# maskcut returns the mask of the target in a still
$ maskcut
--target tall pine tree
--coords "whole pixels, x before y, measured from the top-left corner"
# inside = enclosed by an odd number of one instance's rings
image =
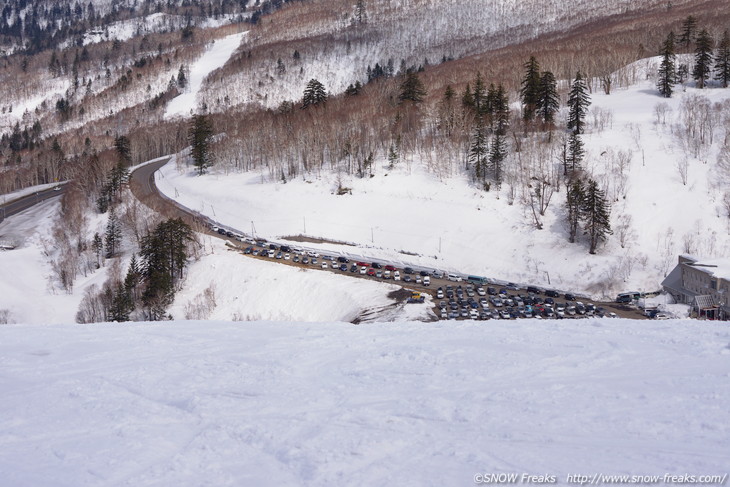
[[[480,181],[484,179],[487,159],[488,146],[485,125],[482,117],[477,117],[468,158],[470,163],[473,164],[475,173],[475,178]]]
[[[323,84],[316,79],[312,78],[307,84],[303,94],[302,105],[302,109],[305,109],[311,106],[324,105],[327,100],[327,93]]]
[[[525,75],[521,82],[520,96],[523,108],[523,120],[528,121],[533,120],[538,106],[540,93],[540,67],[538,62],[534,56],[531,56],[529,60],[522,66],[525,68]]]
[[[730,34],[728,30],[725,30],[722,38],[718,46],[718,49],[715,60],[715,79],[722,83],[723,88],[727,88],[730,81]]]
[[[426,95],[426,91],[416,72],[414,71],[410,71],[406,73],[405,77],[400,86],[399,103],[409,102],[414,103],[420,103]]]
[[[576,240],[577,234],[582,213],[583,203],[585,197],[583,185],[579,178],[572,178],[568,184],[566,194],[566,205],[565,203],[567,223],[569,232],[569,242],[573,244]]]
[[[703,29],[697,37],[696,41],[695,58],[695,65],[692,72],[693,79],[697,82],[697,87],[703,89],[710,75],[712,68],[712,64],[713,58],[712,54],[713,48],[713,40],[709,33]]]
[[[606,240],[607,236],[612,233],[610,225],[610,207],[604,192],[598,188],[597,181],[589,180],[586,188],[582,206],[582,218],[585,230],[590,239],[590,245],[589,254],[595,254],[599,243]]]
[[[682,26],[682,31],[679,40],[679,44],[686,50],[688,50],[694,38],[697,26],[697,20],[694,16],[690,15],[683,21]]]
[[[489,167],[493,181],[497,184],[497,188],[501,185],[502,179],[502,174],[503,162],[507,155],[506,142],[504,134],[496,131],[491,143],[489,158]]]
[[[113,257],[118,251],[120,243],[121,243],[122,235],[121,225],[113,209],[109,214],[105,235],[105,245],[107,252],[107,258]]]
[[[571,129],[575,134],[579,134],[583,133],[584,127],[584,122],[587,112],[587,108],[591,103],[586,84],[580,72],[577,72],[576,77],[572,84],[567,103],[569,110],[567,125],[568,129]]]
[[[575,173],[579,169],[585,154],[584,145],[579,134],[571,133],[569,136],[567,143],[566,157],[564,163],[564,174],[566,175]]]
[[[198,175],[204,174],[208,167],[212,166],[212,155],[210,149],[210,142],[213,132],[212,124],[206,115],[201,114],[199,115],[194,115],[190,123],[188,130],[188,141],[191,146],[191,154],[194,164],[198,171]]]
[[[666,98],[670,98],[672,94],[676,78],[676,59],[674,41],[674,33],[670,32],[665,41],[663,42],[660,54],[662,58],[660,65],[658,74],[657,87],[661,95]]]
[[[557,84],[554,76],[551,71],[546,71],[541,74],[540,81],[537,109],[537,113],[544,123],[549,124],[554,122],[555,115],[559,109],[560,105],[560,98],[557,92]]]

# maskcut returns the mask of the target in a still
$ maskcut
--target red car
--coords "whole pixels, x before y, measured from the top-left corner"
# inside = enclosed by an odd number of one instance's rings
[[[360,267],[370,267],[370,265],[369,263],[361,262],[357,262],[357,265]]]
[[[390,265],[386,265],[385,268],[385,270],[391,271],[395,271],[397,269],[394,266]]]
[[[368,268],[367,275],[370,276],[375,276],[376,273],[375,269],[370,268],[369,270]]]

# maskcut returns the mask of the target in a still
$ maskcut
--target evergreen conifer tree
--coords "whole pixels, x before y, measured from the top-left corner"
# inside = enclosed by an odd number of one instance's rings
[[[188,141],[191,146],[191,154],[194,165],[198,171],[198,175],[202,175],[212,164],[212,155],[210,149],[210,142],[213,132],[212,125],[207,116],[203,114],[194,115],[188,128]]]
[[[491,107],[492,119],[492,129],[495,134],[503,136],[505,135],[509,126],[509,119],[510,115],[509,106],[509,100],[506,91],[501,83],[500,83],[495,90],[489,90],[493,92],[489,106]]]
[[[119,283],[115,286],[109,312],[109,320],[117,322],[124,322],[129,321],[131,312],[134,310],[134,305],[131,296],[129,292],[122,283]]]
[[[683,21],[682,26],[682,31],[679,40],[679,44],[686,49],[688,49],[694,38],[697,26],[697,20],[694,16],[690,15]]]
[[[665,41],[663,42],[660,54],[662,58],[659,69],[657,85],[659,92],[663,97],[667,98],[671,97],[676,79],[676,59],[674,41],[674,33],[670,32]]]
[[[523,119],[527,121],[533,120],[539,103],[540,91],[540,69],[539,64],[535,57],[531,56],[529,60],[523,65],[526,71],[521,83],[520,95],[523,108]]]
[[[357,24],[363,24],[367,23],[367,15],[366,8],[364,0],[357,0],[355,7],[355,12],[354,19]]]
[[[557,84],[553,72],[546,71],[541,74],[540,80],[539,93],[537,107],[537,115],[541,118],[544,123],[549,124],[554,122],[554,118],[560,106],[560,98],[557,92]]]
[[[302,102],[302,108],[305,109],[311,106],[322,105],[326,103],[327,99],[327,93],[323,84],[316,79],[312,78],[308,83],[304,91]]]
[[[718,46],[718,49],[715,60],[715,79],[722,83],[723,88],[727,88],[730,81],[730,34],[728,30],[725,30],[722,38]]]
[[[465,111],[468,110],[473,110],[474,104],[474,99],[472,91],[469,83],[467,83],[464,92],[461,97],[462,107]]]
[[[416,103],[420,103],[426,95],[426,91],[416,72],[408,72],[400,86],[399,103],[409,102]]]
[[[94,235],[92,242],[92,249],[94,253],[96,260],[96,268],[98,269],[101,265],[101,260],[103,249],[103,240],[97,231]]]
[[[176,78],[177,85],[181,90],[185,89],[187,85],[187,81],[186,70],[184,66],[185,65],[181,65],[178,72],[177,79]]]
[[[579,178],[574,178],[569,181],[566,193],[566,202],[565,207],[567,211],[566,215],[569,234],[569,243],[575,243],[582,213],[583,201],[585,197],[583,185]]]
[[[598,188],[596,180],[589,180],[586,188],[582,206],[582,218],[585,230],[590,238],[590,245],[589,254],[595,254],[599,243],[606,240],[607,235],[612,233],[610,225],[610,207],[604,192]]]
[[[105,246],[107,250],[107,258],[112,257],[117,253],[122,237],[122,232],[120,223],[113,209],[109,214],[108,220],[105,233]]]
[[[701,89],[705,87],[706,82],[710,76],[713,58],[712,54],[713,46],[713,40],[709,33],[703,29],[696,38],[695,61],[694,68],[692,74],[693,78],[697,83],[697,87]]]
[[[487,109],[487,99],[486,101],[487,94],[485,85],[480,72],[477,72],[477,76],[474,83],[473,98],[473,107],[474,111],[477,116],[483,115]]]
[[[171,303],[174,296],[174,285],[177,279],[181,278],[187,262],[187,248],[193,237],[191,228],[180,219],[172,219],[158,224],[151,234],[143,237],[141,247],[140,255],[143,261],[143,274],[145,282],[145,288],[141,298],[151,320],[158,320],[163,317],[166,307]]]
[[[488,147],[486,130],[483,118],[481,117],[477,117],[468,158],[470,163],[474,165],[475,176],[477,180],[483,180],[485,176],[485,171],[486,167]]]
[[[492,140],[489,157],[489,167],[491,172],[492,178],[499,188],[501,184],[502,180],[502,166],[507,154],[505,135],[497,130]]]
[[[567,155],[564,167],[564,174],[568,175],[574,173],[581,168],[580,166],[585,154],[584,145],[579,134],[573,132],[569,135],[567,147]]]
[[[131,144],[129,138],[123,135],[115,138],[114,146],[120,161],[123,165],[128,166],[132,163],[131,151]]]
[[[584,120],[587,112],[587,108],[590,104],[590,98],[587,91],[587,87],[580,72],[577,72],[576,77],[572,84],[567,103],[569,108],[567,127],[577,134],[583,133],[584,127]]]

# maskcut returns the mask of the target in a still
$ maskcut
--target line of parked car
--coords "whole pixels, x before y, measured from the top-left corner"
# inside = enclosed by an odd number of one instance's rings
[[[541,318],[557,319],[564,318],[578,318],[586,316],[615,317],[617,315],[591,303],[584,303],[576,300],[572,294],[568,293],[564,295],[565,301],[556,301],[560,294],[553,290],[544,299],[536,288],[529,288],[525,294],[510,294],[507,288],[498,289],[491,287],[475,286],[471,284],[455,286],[448,285],[444,288],[440,287],[436,290],[436,299],[440,300],[438,304],[441,319],[456,319],[460,318],[478,320],[496,319]]]
[[[415,272],[412,268],[408,267],[401,269],[389,264],[383,264],[376,262],[365,262],[361,261],[351,262],[347,257],[341,256],[321,255],[315,251],[305,251],[299,248],[260,241],[254,241],[252,245],[245,248],[243,253],[263,257],[284,260],[325,269],[330,269],[378,278],[378,279],[400,281],[407,283],[413,283],[429,287],[431,283],[431,275],[425,271]]]
[[[245,254],[286,261],[319,268],[335,270],[386,280],[391,280],[429,287],[433,278],[444,279],[454,283],[436,289],[434,294],[441,319],[471,319],[475,320],[533,318],[579,318],[589,316],[616,317],[616,314],[592,303],[583,303],[570,293],[564,293],[560,302],[561,293],[554,290],[544,290],[530,285],[520,294],[521,288],[514,283],[510,283],[499,289],[486,285],[487,279],[474,276],[464,277],[454,274],[447,274],[436,271],[415,270],[410,267],[398,268],[389,264],[362,261],[352,262],[346,257],[321,254],[316,251],[254,239],[214,226],[213,230],[222,235],[250,244],[244,250]]]

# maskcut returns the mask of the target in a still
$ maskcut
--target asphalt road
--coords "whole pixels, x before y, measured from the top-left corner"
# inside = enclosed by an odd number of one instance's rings
[[[58,190],[52,188],[34,193],[8,202],[4,204],[0,205],[0,223],[6,218],[26,210],[41,202],[61,195],[65,192],[65,185],[57,185]]]
[[[180,218],[189,223],[194,230],[228,241],[235,249],[244,250],[239,240],[211,231],[211,225],[217,223],[204,216],[200,215],[170,199],[163,196],[156,187],[154,173],[168,162],[170,158],[168,157],[140,167],[130,174],[130,188],[133,194],[145,205],[169,218]],[[598,306],[602,306],[608,311],[614,312],[620,317],[638,319],[646,318],[640,311],[635,308],[611,302],[600,302],[585,299],[584,302],[592,302]],[[448,285],[457,285],[466,283],[456,283],[443,279],[432,278],[432,282],[429,288],[413,282],[401,284],[411,289],[433,294],[435,305],[439,300],[434,297],[436,290],[439,286],[444,288]],[[357,273],[353,274],[348,272],[343,274],[356,278],[377,279],[373,277],[363,276]],[[274,260],[282,264],[301,266],[290,261],[282,260]],[[421,267],[413,266],[416,271],[421,270]],[[373,260],[386,264],[386,262],[375,259]],[[397,265],[402,270],[402,265]],[[510,291],[509,294],[517,294]],[[392,283],[397,281],[386,281]],[[494,285],[499,288],[503,286]],[[244,247],[249,245],[244,243]]]

